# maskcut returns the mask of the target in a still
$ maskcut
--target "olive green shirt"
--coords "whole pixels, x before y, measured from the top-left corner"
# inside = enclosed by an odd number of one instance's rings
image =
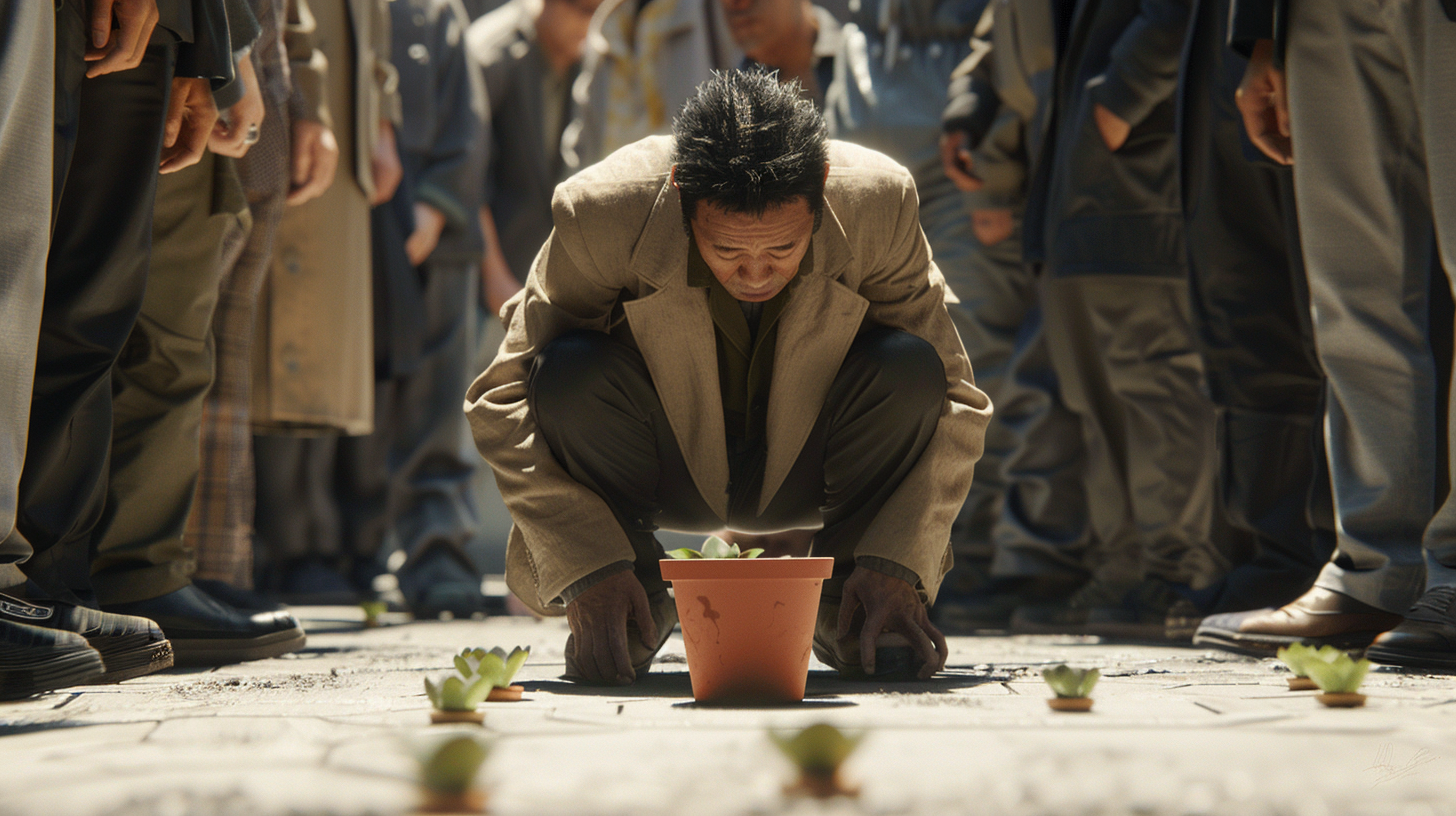
[[[737,301],[722,285],[702,258],[695,242],[690,242],[690,254],[687,272],[688,286],[708,288],[709,306],[714,323],[726,434],[731,438],[748,442],[761,442],[765,437],[767,410],[777,332],[776,324],[799,279],[797,275],[775,296],[762,304]],[[812,245],[799,266],[800,273],[813,267]]]

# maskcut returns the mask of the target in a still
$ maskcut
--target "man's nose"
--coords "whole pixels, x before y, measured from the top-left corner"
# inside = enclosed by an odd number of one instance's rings
[[[772,272],[770,267],[767,263],[759,261],[753,261],[743,264],[740,268],[739,277],[748,283],[753,284],[764,282],[771,276]]]

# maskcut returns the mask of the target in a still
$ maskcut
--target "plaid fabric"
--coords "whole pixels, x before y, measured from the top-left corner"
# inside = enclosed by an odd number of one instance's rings
[[[253,217],[253,228],[224,278],[213,326],[216,354],[215,381],[205,401],[201,440],[201,474],[184,541],[195,557],[195,577],[224,581],[246,589],[252,586],[252,524],[255,501],[255,484],[250,413],[255,307],[272,256],[272,248],[289,184],[290,146],[287,100],[288,68],[281,40],[283,5],[272,0],[251,0],[263,30],[253,53],[266,108],[259,141],[237,165]]]

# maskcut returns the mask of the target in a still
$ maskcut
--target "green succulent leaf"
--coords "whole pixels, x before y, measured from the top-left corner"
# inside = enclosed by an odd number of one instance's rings
[[[698,551],[687,548],[679,548],[667,552],[666,555],[671,558],[681,560],[701,559],[704,556]]]
[[[1074,669],[1065,664],[1043,670],[1043,678],[1059,698],[1083,698],[1088,697],[1100,678],[1100,672],[1097,668],[1087,669]]]
[[[530,656],[530,647],[516,647],[508,654],[498,646],[491,653],[498,653],[504,660],[504,669],[498,685],[503,686],[509,686],[520,669]]]
[[[737,544],[731,545],[716,535],[707,538],[702,546],[701,552],[702,558],[717,559],[737,558],[739,554]]]
[[[1323,691],[1329,693],[1354,693],[1358,691],[1371,666],[1370,661],[1365,659],[1355,661],[1347,653],[1339,652],[1332,660],[1316,659],[1307,660],[1304,666],[1310,679]]]
[[[829,724],[819,723],[794,733],[769,732],[769,737],[781,751],[805,775],[832,775],[854,751],[864,739],[864,732],[848,734]]]
[[[766,551],[762,548],[753,548],[748,550],[743,551],[739,554],[739,558],[744,559],[749,559],[756,558]]]
[[[427,695],[435,708],[444,711],[474,711],[489,693],[492,686],[488,678],[478,676],[464,677],[458,674],[449,674],[433,681],[429,678],[424,679]]]
[[[379,616],[385,613],[388,608],[388,604],[383,601],[367,601],[359,604],[365,616],[366,620],[377,620]]]
[[[420,766],[420,786],[436,793],[458,795],[471,789],[493,745],[493,739],[479,729],[440,729],[411,742],[410,748]]]
[[[1303,665],[1310,657],[1314,650],[1310,647],[1303,643],[1296,642],[1279,649],[1276,654],[1277,659],[1287,666],[1296,677],[1308,677]]]

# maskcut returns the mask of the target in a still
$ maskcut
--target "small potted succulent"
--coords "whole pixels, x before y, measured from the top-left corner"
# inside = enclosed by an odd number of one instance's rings
[[[1310,677],[1323,692],[1315,698],[1326,707],[1350,708],[1364,706],[1367,696],[1357,693],[1371,665],[1369,660],[1363,659],[1356,661],[1344,652],[1339,652],[1332,660],[1312,659],[1305,662],[1304,667]]]
[[[360,607],[364,615],[364,628],[378,628],[381,624],[381,616],[388,610],[388,605],[386,601],[380,600],[371,600],[360,603]]]
[[[660,562],[663,579],[672,582],[683,635],[694,698],[701,702],[785,703],[802,701],[805,690],[813,635],[823,581],[832,574],[833,558],[817,557],[759,559],[760,549],[743,551],[715,536],[708,538],[700,551],[674,550]]]
[[[476,709],[486,699],[492,687],[491,678],[477,675],[465,677],[456,671],[433,679],[426,677],[424,681],[427,695],[434,709],[431,713],[431,720],[435,724],[473,723],[482,725],[485,715]]]
[[[1276,657],[1290,669],[1294,676],[1288,679],[1288,689],[1298,691],[1316,690],[1318,687],[1309,676],[1305,666],[1308,661],[1315,660],[1330,662],[1343,652],[1333,646],[1327,645],[1318,648],[1302,643],[1295,643],[1279,649]]]
[[[454,665],[462,677],[468,678],[478,676],[487,678],[491,685],[486,702],[512,702],[521,700],[524,687],[510,683],[529,656],[530,648],[515,647],[508,654],[502,647],[495,647],[488,651],[482,648],[466,649],[454,658]]]
[[[1074,669],[1065,664],[1043,670],[1043,678],[1055,693],[1055,697],[1048,699],[1047,703],[1054,711],[1069,712],[1089,712],[1093,705],[1093,701],[1089,695],[1100,678],[1100,672],[1097,668],[1087,669]]]
[[[841,773],[842,765],[864,739],[864,733],[848,735],[831,725],[819,723],[791,735],[769,732],[770,739],[794,765],[799,773],[798,779],[784,787],[785,794],[791,796],[804,796],[821,799],[840,797],[858,797],[860,787],[847,784]]]
[[[479,772],[491,749],[494,741],[476,728],[432,734],[411,744],[411,750],[419,764],[418,785],[422,800],[418,814],[481,814],[486,812],[486,792],[476,784]]]

